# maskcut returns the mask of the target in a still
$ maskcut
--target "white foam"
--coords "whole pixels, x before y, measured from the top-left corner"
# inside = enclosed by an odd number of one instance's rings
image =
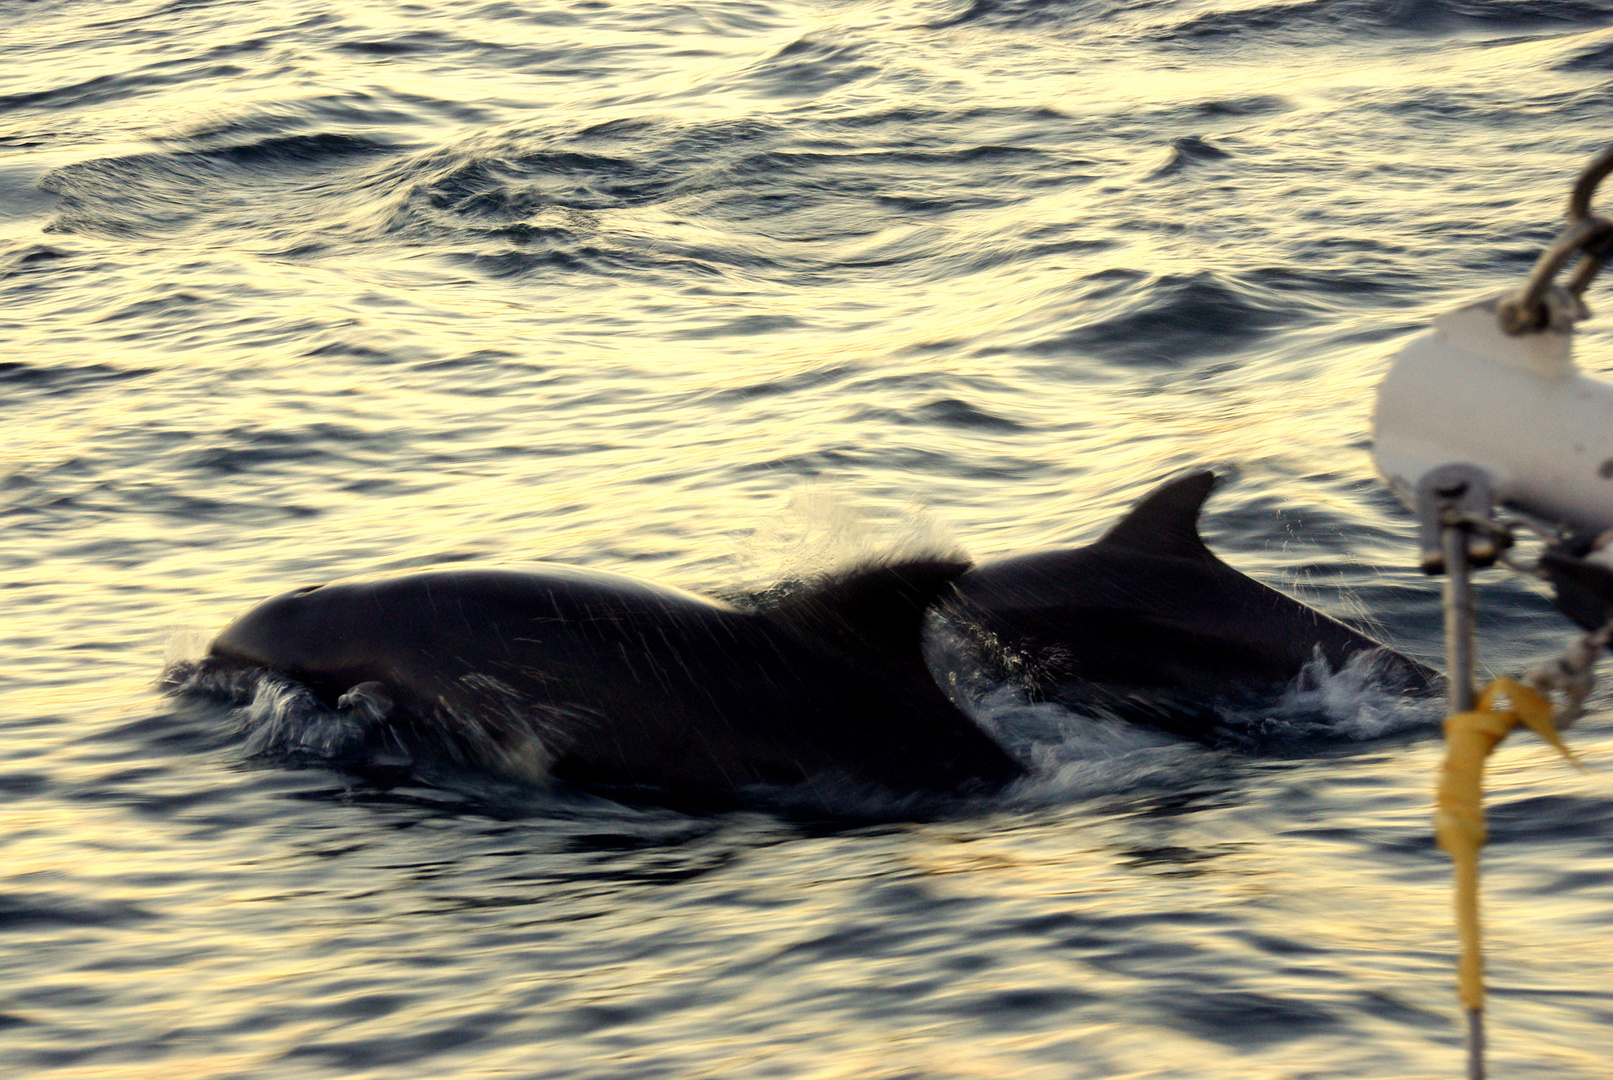
[[[206,656],[212,639],[212,633],[198,626],[182,625],[167,629],[164,647],[164,668],[168,669],[180,664],[197,662]]]
[[[1031,769],[1030,775],[1009,789],[1005,801],[1018,805],[1043,805],[1138,791],[1182,789],[1221,771],[1231,758],[1317,741],[1364,741],[1415,729],[1433,729],[1444,712],[1439,699],[1407,695],[1389,658],[1377,653],[1359,653],[1336,672],[1319,653],[1289,686],[1259,702],[1232,694],[1219,701],[1208,695],[1201,704],[1219,725],[1215,734],[1239,749],[1219,750],[1107,712],[1100,704],[1076,709],[1061,703],[1031,700],[1021,686],[994,681],[979,661],[978,644],[939,619],[931,621],[928,644],[930,661],[944,690],[995,739]]]
[[[1436,698],[1410,696],[1397,684],[1390,659],[1380,652],[1369,651],[1353,654],[1342,668],[1335,672],[1319,653],[1309,662],[1291,685],[1285,689],[1269,710],[1268,723],[1280,727],[1312,728],[1317,736],[1366,740],[1435,724],[1443,714],[1443,703]]]
[[[963,549],[950,527],[925,506],[916,502],[877,510],[824,484],[796,488],[783,509],[741,542],[737,558],[743,579],[764,586],[782,582],[809,580],[857,566],[926,558],[964,558]]]
[[[1003,798],[1012,805],[1048,805],[1117,793],[1173,787],[1211,771],[1221,756],[1215,752],[1149,727],[1109,716],[1077,712],[1056,703],[1029,701],[1018,687],[1000,686],[971,702],[970,710],[981,727],[1030,768],[1030,775],[1012,786]]]
[[[236,713],[246,739],[244,750],[248,756],[293,752],[311,753],[322,758],[336,758],[362,748],[365,741],[365,725],[353,716],[327,708],[309,689],[294,681],[270,674],[265,674],[257,680],[251,700]]]

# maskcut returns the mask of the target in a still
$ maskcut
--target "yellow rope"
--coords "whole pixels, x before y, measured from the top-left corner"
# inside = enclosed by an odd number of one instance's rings
[[[1461,948],[1458,969],[1458,990],[1461,1001],[1470,1012],[1482,1011],[1484,999],[1478,899],[1478,853],[1487,836],[1481,794],[1483,763],[1498,743],[1520,722],[1532,729],[1578,767],[1580,763],[1558,736],[1548,698],[1511,678],[1496,678],[1478,695],[1474,710],[1449,716],[1444,725],[1447,747],[1437,790],[1435,820],[1437,844],[1454,859],[1455,905]],[[1503,711],[1496,704],[1503,695],[1512,707]]]

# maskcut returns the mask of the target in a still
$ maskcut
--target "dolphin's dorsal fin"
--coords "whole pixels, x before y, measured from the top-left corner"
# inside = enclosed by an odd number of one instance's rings
[[[1199,537],[1197,520],[1203,504],[1218,480],[1210,471],[1198,471],[1163,484],[1144,498],[1127,515],[1100,538],[1097,544],[1125,548],[1142,553],[1183,558],[1210,559],[1215,557]]]
[[[934,685],[921,654],[925,613],[971,565],[967,561],[939,558],[866,566],[834,577],[783,600],[766,610],[769,616],[821,641],[861,665],[877,667],[910,682]]]

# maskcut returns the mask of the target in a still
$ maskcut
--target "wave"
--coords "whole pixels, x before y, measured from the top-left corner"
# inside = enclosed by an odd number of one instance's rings
[[[1257,36],[1266,41],[1298,33],[1311,37],[1360,34],[1413,35],[1449,33],[1467,29],[1506,31],[1598,27],[1613,22],[1613,11],[1592,0],[1367,0],[1310,0],[1306,2],[1231,8],[1194,13],[1154,34],[1155,39],[1180,43]]]
[[[1335,36],[1347,34],[1410,35],[1453,32],[1468,29],[1522,31],[1567,27],[1598,27],[1613,22],[1613,12],[1596,0],[1307,0],[1251,4],[1228,0],[1208,5],[1182,2],[1151,3],[1122,0],[1076,4],[1063,0],[971,0],[955,15],[927,24],[933,30],[974,24],[1005,29],[1041,29],[1079,26],[1125,28],[1158,42],[1192,43],[1215,39],[1256,36],[1264,40],[1298,34]]]
[[[151,374],[153,369],[96,363],[80,364],[0,360],[0,386],[5,392],[0,395],[0,408],[18,406],[34,395],[52,396],[70,394],[136,379]]]
[[[1153,275],[1113,270],[1084,278],[1085,290],[1075,303],[1077,325],[1032,344],[1027,350],[1035,355],[1079,354],[1128,365],[1173,366],[1238,350],[1281,328],[1303,324],[1312,313],[1250,282],[1210,272]]]

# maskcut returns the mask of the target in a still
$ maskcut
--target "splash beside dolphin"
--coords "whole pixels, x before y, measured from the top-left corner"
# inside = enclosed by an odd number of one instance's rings
[[[1222,563],[1200,540],[1195,522],[1215,477],[1201,471],[1160,486],[1094,545],[1032,554],[974,567],[950,560],[921,560],[862,568],[757,611],[620,575],[549,563],[509,569],[454,568],[298,589],[261,603],[218,634],[204,663],[225,669],[269,670],[302,682],[331,706],[369,725],[372,744],[526,776],[546,775],[598,788],[650,792],[692,802],[732,802],[763,788],[874,789],[895,794],[994,792],[1027,771],[940,691],[924,661],[924,621],[930,608],[993,642],[1038,693],[1080,706],[1096,705],[1208,741],[1215,717],[1198,706],[1217,695],[1283,687],[1319,654],[1335,667],[1371,650],[1407,685],[1427,685],[1435,673]]]

